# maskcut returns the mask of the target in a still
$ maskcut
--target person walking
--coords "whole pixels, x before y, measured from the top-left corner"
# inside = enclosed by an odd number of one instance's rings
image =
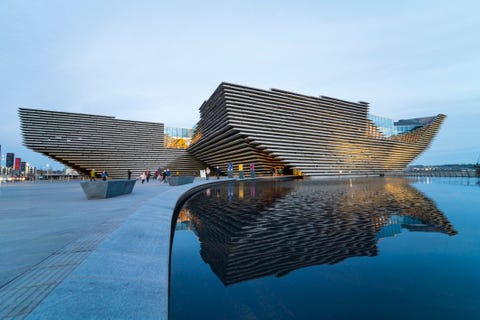
[[[108,176],[108,174],[106,170],[103,170],[102,174],[101,175],[103,181],[106,181]]]
[[[163,183],[167,183],[167,174],[166,170],[163,170],[162,175],[162,179]]]
[[[206,178],[207,181],[209,178],[210,172],[211,172],[209,167],[208,166],[205,170]]]
[[[145,172],[142,172],[140,176],[141,182],[143,184],[144,184],[146,177],[146,176]]]

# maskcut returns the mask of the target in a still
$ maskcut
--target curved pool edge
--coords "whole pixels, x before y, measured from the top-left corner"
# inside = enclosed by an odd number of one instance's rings
[[[303,176],[263,176],[259,177],[240,179],[235,178],[233,179],[221,179],[203,180],[203,183],[200,183],[186,190],[178,197],[175,205],[171,212],[170,231],[169,235],[170,237],[170,241],[168,245],[168,272],[167,281],[166,310],[165,319],[169,319],[169,302],[170,276],[171,258],[172,246],[174,237],[175,227],[179,211],[183,206],[188,199],[195,194],[209,188],[209,186],[217,184],[244,182],[252,181],[265,180],[286,180],[303,179]]]
[[[57,285],[52,283],[50,291],[44,298],[32,299],[36,301],[26,319],[168,319],[168,274],[172,218],[178,202],[208,185],[225,182],[233,179],[208,180],[198,179],[194,183],[180,186],[162,186],[138,207],[122,222],[94,248],[85,248],[90,254],[67,274],[63,275],[61,282]],[[99,208],[107,206],[109,202],[98,202]],[[144,187],[155,189],[156,185],[152,184]],[[113,198],[108,201],[117,201]]]
[[[254,179],[212,179],[208,180],[197,179],[191,184],[163,188],[140,206],[93,250],[91,254],[70,273],[65,278],[25,319],[47,319],[51,318],[74,319],[168,319],[169,305],[169,285],[171,240],[173,236],[176,209],[184,203],[190,196],[212,185],[234,181],[246,181]],[[280,180],[289,177],[274,177]]]

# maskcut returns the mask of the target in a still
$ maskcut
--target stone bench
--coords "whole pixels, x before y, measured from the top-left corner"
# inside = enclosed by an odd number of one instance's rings
[[[168,180],[169,185],[174,186],[176,186],[186,184],[193,183],[194,179],[194,176],[171,176],[167,178]]]
[[[123,195],[131,193],[134,187],[136,180],[122,180],[118,180],[96,181],[85,181],[80,183],[83,190],[88,200],[95,199],[103,199]]]

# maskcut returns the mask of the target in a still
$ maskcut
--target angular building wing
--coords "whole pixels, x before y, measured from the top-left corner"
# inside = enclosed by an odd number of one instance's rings
[[[228,163],[233,163],[236,171],[239,164],[248,168],[249,164],[254,164],[256,172],[266,174],[274,168],[282,168],[288,172],[297,170],[306,175],[374,174],[380,174],[402,170],[415,158],[428,147],[445,117],[441,114],[434,117],[424,118],[408,130],[389,136],[382,132],[382,127],[376,124],[368,113],[368,104],[363,102],[356,103],[322,96],[314,97],[273,89],[268,91],[223,82],[213,94],[200,108],[201,115],[194,138],[194,142],[187,150],[194,156],[212,166],[220,165],[225,170]],[[411,121],[403,120],[407,124],[415,121]]]
[[[183,174],[191,174],[191,170],[200,169],[204,165],[191,156],[183,149],[164,148],[164,124],[148,122],[122,120],[107,116],[19,108],[24,145],[33,150],[43,154],[67,166],[85,174],[94,168],[98,173],[106,169],[111,178],[127,178],[127,170],[132,170],[132,177],[136,177],[143,171],[149,169],[152,173],[160,167],[169,169],[173,172],[179,171]]]

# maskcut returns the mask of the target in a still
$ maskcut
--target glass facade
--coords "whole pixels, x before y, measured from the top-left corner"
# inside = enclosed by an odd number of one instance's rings
[[[369,113],[368,119],[372,121],[382,134],[383,134],[387,137],[400,134],[409,132],[419,127],[419,124],[412,124],[398,125],[391,119],[370,114]]]
[[[368,117],[377,127],[380,131],[382,133],[387,137],[391,136],[396,134],[396,131],[393,120],[388,118],[377,116],[370,114],[369,113]]]
[[[165,135],[168,135],[173,138],[190,138],[190,140],[193,136],[193,129],[181,128],[165,127],[164,131]]]
[[[192,140],[194,132],[194,129],[180,128],[168,127],[164,127],[164,142],[165,147],[170,148],[175,148],[186,149],[190,144]]]
[[[411,131],[418,127],[418,125],[404,125],[400,126],[396,125],[395,127],[397,131],[397,134],[406,133]]]

